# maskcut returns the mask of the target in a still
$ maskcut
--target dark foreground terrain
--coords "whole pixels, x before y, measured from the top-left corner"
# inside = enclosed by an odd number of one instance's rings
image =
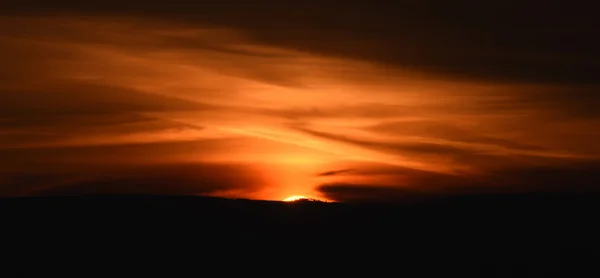
[[[385,275],[414,277],[448,275],[484,277],[599,277],[600,261],[597,256],[599,229],[600,195],[578,195],[534,194],[455,197],[410,204],[357,204],[306,202],[291,203],[176,196],[101,196],[24,198],[0,200],[0,211],[4,252],[22,261],[30,261],[34,258],[51,259],[65,252],[77,258],[101,263],[98,269],[109,268],[111,259],[120,258],[131,261],[147,258],[164,263],[168,260],[193,262],[190,267],[201,270],[216,268],[231,274],[240,271],[267,273],[305,273],[359,274],[376,277]],[[147,260],[142,269],[154,265]],[[252,269],[242,268],[245,264],[253,265]]]

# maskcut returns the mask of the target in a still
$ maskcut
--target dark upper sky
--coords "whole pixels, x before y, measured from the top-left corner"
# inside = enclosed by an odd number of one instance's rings
[[[16,14],[64,13],[131,16],[140,15],[193,24],[211,24],[230,27],[247,32],[255,39],[269,43],[327,54],[362,58],[392,65],[397,64],[423,70],[469,78],[481,78],[504,81],[565,83],[570,84],[597,84],[599,38],[598,22],[594,6],[550,1],[543,3],[500,1],[491,2],[473,1],[456,1],[444,3],[437,1],[378,1],[374,2],[306,1],[216,1],[209,3],[186,1],[172,1],[152,3],[145,1],[110,1],[89,3],[78,1],[61,1],[11,4],[5,13]]]
[[[595,7],[573,3],[536,2],[435,1],[217,1],[210,3],[187,1],[146,2],[24,1],[0,4],[0,58],[5,61],[0,73],[0,152],[13,162],[2,162],[0,195],[12,195],[54,192],[119,191],[121,182],[141,192],[170,192],[163,180],[174,180],[173,192],[276,199],[298,194],[315,195],[339,201],[400,196],[414,191],[515,190],[519,189],[552,190],[591,189],[598,183],[597,170],[600,105],[600,26]],[[144,179],[148,170],[162,178]],[[186,174],[171,170],[179,164]],[[41,169],[37,165],[61,165],[65,165]],[[206,169],[216,174],[207,180]]]

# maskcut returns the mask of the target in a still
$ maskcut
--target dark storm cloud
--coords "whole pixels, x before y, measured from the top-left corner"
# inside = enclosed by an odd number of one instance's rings
[[[67,86],[47,87],[43,90],[22,90],[0,91],[0,118],[7,118],[23,116],[41,119],[45,116],[66,115],[105,114],[176,111],[193,111],[209,109],[213,107],[177,98],[143,92],[125,88],[82,83],[80,84],[75,83]]]
[[[322,184],[317,189],[327,197],[335,201],[353,202],[400,201],[439,196],[447,196],[467,194],[490,194],[544,192],[563,193],[600,193],[600,161],[587,161],[568,165],[536,166],[532,165],[492,171],[482,176],[457,176],[434,173],[398,167],[393,167],[380,165],[354,170],[352,174],[367,177],[385,176],[389,178],[386,183],[368,183],[358,184],[341,182],[337,183]],[[410,187],[402,186],[409,183]]]
[[[206,163],[182,164],[171,164],[150,165],[142,166],[131,166],[109,169],[72,171],[60,173],[36,173],[32,171],[24,175],[15,174],[7,179],[0,195],[5,196],[13,196],[34,194],[39,195],[70,195],[93,194],[166,194],[181,195],[194,194],[199,195],[214,194],[231,190],[243,190],[247,192],[252,192],[264,184],[262,178],[245,165]]]
[[[48,112],[46,113],[40,112],[44,114],[42,118],[35,115],[29,115],[24,113],[20,114],[16,113],[5,113],[6,118],[0,122],[0,127],[8,129],[17,128],[23,129],[30,128],[48,127],[49,126],[60,129],[65,128],[81,127],[83,125],[95,126],[98,125],[102,126],[113,125],[111,126],[125,125],[152,121],[153,119],[139,114],[129,113],[101,114],[80,115],[60,112],[56,113]]]
[[[217,108],[215,106],[189,101],[183,99],[118,87],[73,82],[67,86],[49,86],[42,90],[29,89],[25,90],[0,90],[0,132],[1,136],[0,147],[9,147],[15,144],[57,143],[83,136],[129,136],[135,133],[158,131],[184,131],[188,129],[200,131],[201,127],[188,125],[161,119],[152,118],[140,114],[150,112],[199,111],[206,111]]]
[[[333,176],[341,174],[345,174],[346,173],[351,172],[355,169],[341,169],[343,170],[325,171],[327,172],[318,173],[317,176]]]
[[[62,146],[15,148],[0,148],[0,155],[3,159],[0,174],[4,171],[20,171],[25,172],[31,169],[46,169],[59,172],[63,169],[74,169],[101,168],[105,167],[112,168],[130,164],[134,165],[148,163],[170,163],[184,157],[193,156],[198,160],[230,149],[230,144],[240,143],[234,139],[224,139],[200,139],[192,141],[161,141],[145,143],[97,144],[92,145]]]

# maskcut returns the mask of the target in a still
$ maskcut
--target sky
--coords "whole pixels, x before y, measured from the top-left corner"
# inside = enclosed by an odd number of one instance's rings
[[[0,195],[4,197],[46,195],[111,194],[175,194],[275,200],[297,195],[332,201],[384,201],[424,195],[518,192],[596,192],[600,181],[600,27],[594,8],[571,5],[468,1],[445,3],[422,1],[337,2],[333,1],[219,1],[207,5],[176,0],[159,3],[108,0],[100,2],[63,1],[0,3]]]

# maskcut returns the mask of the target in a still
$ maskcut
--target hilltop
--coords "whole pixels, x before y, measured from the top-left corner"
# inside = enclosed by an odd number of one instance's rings
[[[4,237],[38,246],[57,244],[62,248],[81,244],[104,245],[122,244],[129,246],[176,249],[201,250],[248,252],[266,249],[271,251],[264,256],[300,256],[300,249],[312,246],[323,250],[310,255],[312,259],[341,258],[366,264],[390,258],[388,253],[407,261],[438,264],[469,263],[478,266],[524,264],[544,268],[549,261],[564,259],[566,255],[586,259],[596,250],[599,231],[595,222],[596,212],[600,206],[600,197],[595,195],[530,194],[526,195],[491,195],[452,197],[407,204],[386,203],[372,204],[331,203],[310,201],[290,202],[262,201],[185,196],[116,195],[66,197],[40,197],[5,199],[0,200],[0,208]]]

